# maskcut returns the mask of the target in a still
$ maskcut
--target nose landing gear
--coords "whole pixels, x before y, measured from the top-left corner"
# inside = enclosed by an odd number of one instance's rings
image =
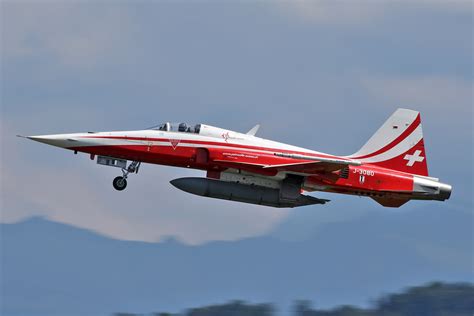
[[[113,179],[113,186],[116,190],[121,191],[125,189],[127,185],[127,180],[129,173],[138,173],[138,172],[141,162],[135,161],[134,161],[126,168],[127,169],[123,168],[122,169],[123,176],[119,176]]]
[[[113,182],[113,186],[116,190],[121,191],[125,189],[127,185],[127,181],[125,177],[119,176],[115,178],[114,178]]]

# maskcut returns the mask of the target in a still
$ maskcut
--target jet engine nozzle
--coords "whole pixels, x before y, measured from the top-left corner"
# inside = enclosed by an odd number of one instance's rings
[[[443,201],[449,199],[452,191],[452,186],[444,183],[439,183],[439,192],[438,196],[440,201]]]
[[[438,181],[437,179],[433,178],[414,176],[414,185],[413,190],[414,194],[416,194],[418,198],[423,199],[436,200],[443,201],[449,199],[452,191],[452,186]]]

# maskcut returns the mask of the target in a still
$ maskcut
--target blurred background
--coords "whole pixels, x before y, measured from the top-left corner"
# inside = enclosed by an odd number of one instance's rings
[[[262,2],[236,1],[135,1],[0,1],[1,57],[1,315],[103,315],[117,312],[132,313],[173,312],[232,301],[239,306],[268,303],[277,316],[349,304],[374,311],[377,300],[391,293],[401,293],[409,287],[425,285],[428,291],[451,286],[472,292],[473,270],[473,6],[472,1],[286,1]],[[370,199],[316,193],[316,197],[332,199],[329,204],[292,209],[276,209],[201,198],[174,189],[168,181],[187,175],[202,176],[201,172],[144,164],[139,175],[131,178],[126,192],[116,192],[110,185],[118,170],[96,166],[88,157],[14,137],[18,134],[31,135],[89,131],[141,129],[167,121],[201,122],[243,132],[260,122],[260,136],[324,152],[344,155],[356,152],[398,106],[421,111],[429,174],[453,185],[452,198],[444,203],[413,201],[398,209],[385,209]]]

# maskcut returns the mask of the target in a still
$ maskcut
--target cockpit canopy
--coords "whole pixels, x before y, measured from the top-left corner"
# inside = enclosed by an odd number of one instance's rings
[[[152,128],[154,130],[164,131],[171,132],[182,132],[199,134],[201,129],[201,124],[195,124],[195,125],[182,122],[183,123],[174,123],[166,122],[168,123],[164,123]]]

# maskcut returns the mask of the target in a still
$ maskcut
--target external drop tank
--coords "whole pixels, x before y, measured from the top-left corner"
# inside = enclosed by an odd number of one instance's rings
[[[230,182],[207,178],[190,177],[175,179],[169,182],[175,187],[186,192],[201,196],[227,200],[243,202],[253,204],[284,208],[288,208],[316,204],[324,204],[330,200],[320,199],[314,197],[301,194],[301,183],[296,179],[289,179],[283,182],[280,188],[273,188],[251,184],[245,184],[234,182]]]

